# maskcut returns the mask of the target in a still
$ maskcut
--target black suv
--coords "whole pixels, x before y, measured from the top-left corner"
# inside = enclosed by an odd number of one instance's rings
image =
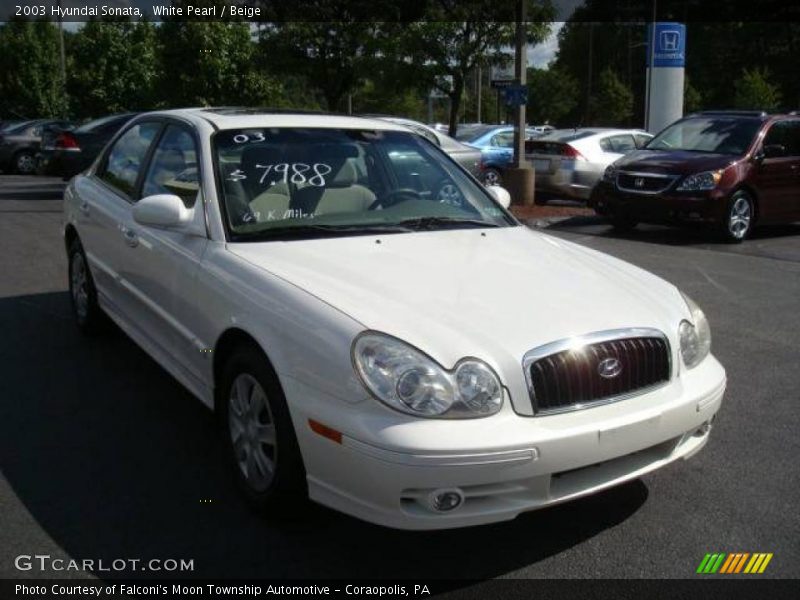
[[[597,213],[608,217],[616,228],[631,228],[638,222],[665,223],[694,221],[715,224],[729,241],[739,242],[747,238],[756,223],[784,223],[800,220],[800,113],[774,115],[753,111],[710,111],[690,115],[675,122],[660,132],[643,148],[621,158],[607,168],[601,181],[593,191],[589,204]]]

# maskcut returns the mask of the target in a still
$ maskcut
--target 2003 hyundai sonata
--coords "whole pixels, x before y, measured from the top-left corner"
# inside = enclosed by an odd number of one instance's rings
[[[271,113],[238,109],[191,109],[139,115],[120,131],[88,171],[72,180],[66,191],[64,231],[73,311],[81,329],[93,333],[108,316],[220,418],[229,460],[242,491],[258,507],[283,510],[305,497],[371,522],[406,529],[448,528],[512,519],[521,512],[563,502],[624,482],[695,453],[705,444],[726,385],[725,370],[710,353],[710,329],[702,310],[672,285],[623,261],[522,227],[506,210],[510,198],[503,188],[485,188],[434,145],[391,122],[337,116]]]

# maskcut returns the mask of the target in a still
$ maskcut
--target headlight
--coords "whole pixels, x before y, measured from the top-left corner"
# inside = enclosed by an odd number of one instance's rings
[[[416,416],[450,418],[471,418],[488,416],[499,411],[503,401],[502,385],[493,370],[483,362],[472,358],[461,360],[452,371],[447,370],[415,348],[395,338],[380,333],[368,333],[357,337],[352,348],[352,358],[355,369],[367,389],[378,399],[394,409]]]
[[[719,182],[722,176],[722,170],[710,171],[693,174],[686,177],[676,190],[680,191],[704,191],[714,189]]]
[[[696,366],[709,354],[711,345],[711,334],[708,322],[703,312],[696,303],[687,296],[682,294],[691,312],[692,322],[684,320],[680,323],[679,329],[680,351],[684,364],[690,369]]]
[[[603,174],[603,180],[607,182],[613,182],[615,178],[616,174],[616,167],[612,164],[607,166]]]

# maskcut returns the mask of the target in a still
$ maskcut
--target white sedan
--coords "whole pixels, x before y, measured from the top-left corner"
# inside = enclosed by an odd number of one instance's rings
[[[239,109],[193,109],[141,114],[123,128],[89,170],[70,181],[64,200],[64,231],[72,304],[79,327],[96,333],[109,317],[170,373],[219,416],[232,471],[251,504],[272,510],[294,508],[306,497],[362,519],[396,528],[438,529],[512,519],[520,513],[597,492],[694,454],[705,444],[725,388],[725,370],[710,353],[710,330],[702,310],[672,285],[623,261],[522,227],[506,210],[509,199],[504,189],[486,189],[442,152],[403,127],[385,121],[318,115],[273,114]],[[430,186],[442,181],[459,191],[445,203]]]
[[[594,128],[577,128],[571,129],[553,130],[534,140],[526,142],[526,156],[535,170],[535,185],[537,191],[556,195],[560,197],[581,200],[588,200],[594,187],[601,179],[607,166],[630,152],[643,147],[653,136],[645,131],[637,130]]]

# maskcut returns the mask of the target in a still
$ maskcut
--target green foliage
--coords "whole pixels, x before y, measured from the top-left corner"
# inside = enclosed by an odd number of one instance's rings
[[[54,24],[44,21],[33,21],[13,20],[0,27],[0,115],[19,117],[53,117],[66,115],[67,106],[60,66],[59,30]]]
[[[549,124],[559,126],[571,125],[566,117],[577,107],[579,100],[579,87],[577,79],[571,75],[557,68],[543,69],[532,68],[528,70],[529,97],[527,108],[528,123]]]
[[[167,106],[258,105],[279,104],[282,96],[282,88],[277,82],[258,69],[256,57],[256,47],[252,40],[249,24],[241,22],[167,20],[157,28],[162,72],[160,86],[162,103]]]
[[[400,38],[405,57],[419,71],[419,77],[448,96],[450,100],[449,130],[452,136],[455,132],[467,77],[479,63],[486,65],[508,63],[512,58],[510,51],[514,43],[516,30],[513,21],[495,22],[486,19],[486,15],[494,14],[496,7],[495,0],[480,0],[462,3],[444,0],[432,5],[426,21],[409,23]],[[549,25],[555,13],[551,3],[528,0],[526,36],[528,43],[539,43],[546,38],[550,30]]]
[[[754,68],[752,69],[744,69],[740,78],[734,82],[734,108],[751,109],[776,110],[780,105],[782,96],[779,87],[771,83],[769,69]]]
[[[704,100],[700,91],[691,84],[689,76],[686,74],[684,81],[684,114],[686,114],[702,110],[704,107]]]
[[[629,87],[623,83],[611,68],[606,68],[599,74],[598,89],[590,104],[590,118],[593,125],[618,127],[629,125],[629,121],[633,113],[633,94]]]
[[[70,51],[68,91],[72,102],[72,114],[79,117],[87,117],[120,112],[149,109],[155,101],[159,72],[156,41],[156,26],[147,22],[115,22],[91,20],[71,40]],[[137,57],[133,61],[126,57]]]

